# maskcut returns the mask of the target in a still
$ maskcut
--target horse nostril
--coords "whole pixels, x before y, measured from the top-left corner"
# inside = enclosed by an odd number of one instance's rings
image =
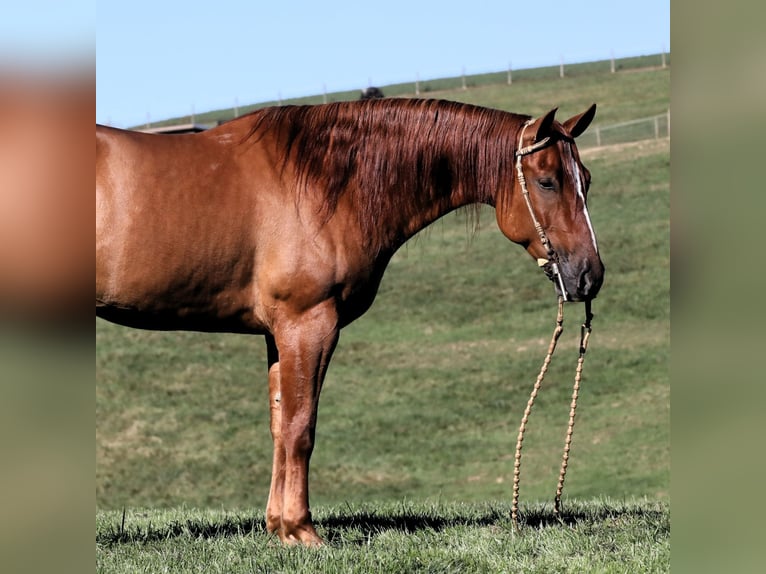
[[[579,293],[587,293],[592,283],[590,275],[591,267],[589,260],[585,260],[578,278],[577,288]]]
[[[598,270],[594,270],[592,263],[588,260],[584,260],[577,282],[578,293],[587,298],[593,298],[598,292],[601,286],[603,271],[603,265],[599,265]]]

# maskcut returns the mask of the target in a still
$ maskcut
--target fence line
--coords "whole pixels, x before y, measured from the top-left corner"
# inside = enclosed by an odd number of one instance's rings
[[[591,147],[596,147],[654,139],[670,138],[670,109],[666,113],[653,116],[605,126],[594,125],[577,139],[578,148],[584,149]]]
[[[563,60],[557,65],[514,70],[510,61],[507,70],[494,72],[471,74],[463,67],[459,76],[454,77],[423,80],[418,72],[415,73],[415,80],[384,86],[385,95],[389,97],[406,96],[406,97],[427,95],[431,92],[440,92],[456,90],[469,90],[475,87],[504,84],[509,85],[558,77],[575,77],[599,74],[608,69],[611,73],[633,70],[666,68],[670,66],[670,52],[663,52],[659,54],[621,58],[571,64],[565,64]],[[238,97],[234,97],[234,106],[232,107],[152,122],[148,112],[144,128],[192,123],[192,115],[197,123],[213,125],[218,122],[226,121],[267,106],[289,104],[312,104],[359,99],[360,90],[356,89],[335,92],[329,91],[326,84],[322,84],[322,93],[309,96],[283,98],[280,90],[276,100],[244,105],[240,104]]]

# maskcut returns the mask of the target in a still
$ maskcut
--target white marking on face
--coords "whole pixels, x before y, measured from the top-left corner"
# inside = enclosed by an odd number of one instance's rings
[[[595,251],[598,255],[599,251],[595,234],[590,218],[586,203],[584,192],[584,178],[574,157],[569,143],[565,143],[565,148],[567,151],[567,158],[571,166],[575,181],[577,194],[582,203],[583,211]]]

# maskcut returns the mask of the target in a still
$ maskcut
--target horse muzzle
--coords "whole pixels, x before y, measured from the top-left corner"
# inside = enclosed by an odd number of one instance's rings
[[[547,276],[554,284],[558,296],[563,297],[565,301],[574,302],[582,302],[594,299],[602,286],[605,268],[601,260],[597,258],[593,263],[587,258],[578,264],[574,264],[569,260],[564,259],[558,262],[551,261],[547,259],[538,259],[538,264]]]

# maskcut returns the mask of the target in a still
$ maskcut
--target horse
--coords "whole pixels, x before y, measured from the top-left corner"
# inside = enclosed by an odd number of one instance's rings
[[[385,96],[383,92],[379,87],[370,86],[369,87],[362,89],[360,95],[359,100],[371,99],[380,98],[384,98]]]
[[[390,257],[413,235],[443,215],[465,205],[493,205],[500,231],[536,259],[560,296],[570,301],[590,301],[602,286],[604,269],[586,203],[591,174],[582,164],[574,141],[591,123],[597,106],[562,122],[555,120],[556,108],[538,118],[454,102],[420,99],[374,99],[312,106],[284,106],[263,109],[198,134],[158,136],[96,125],[96,316],[132,328],[263,334],[267,346],[270,428],[273,444],[272,475],[266,510],[266,527],[286,544],[321,545],[309,509],[309,462],[314,447],[318,403],[323,381],[342,329],[371,307]]]

